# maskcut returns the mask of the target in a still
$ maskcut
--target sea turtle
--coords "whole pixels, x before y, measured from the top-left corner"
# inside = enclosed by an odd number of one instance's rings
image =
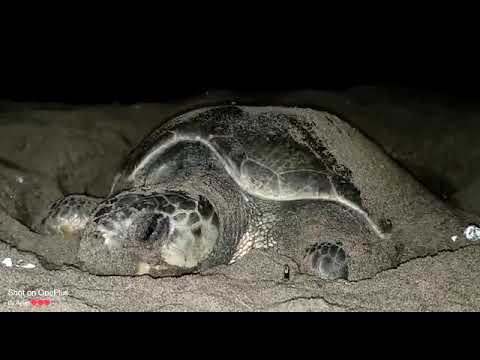
[[[217,265],[235,263],[254,248],[272,248],[295,259],[303,270],[325,279],[348,278],[352,253],[359,250],[359,242],[364,247],[389,241],[392,225],[387,215],[374,208],[379,196],[371,200],[373,189],[363,195],[350,169],[338,158],[339,151],[332,151],[341,139],[348,138],[353,130],[333,114],[309,109],[223,105],[195,109],[171,118],[152,132],[131,151],[111,187],[110,195],[104,200],[83,195],[70,195],[56,202],[42,223],[42,231],[79,239],[78,260],[81,266],[97,274],[149,274],[153,276],[176,275],[201,271]],[[399,255],[399,247],[389,245],[386,257]],[[320,222],[324,229],[334,228],[332,233],[317,233]],[[313,119],[321,119],[326,128],[315,128]],[[387,157],[375,147],[373,151],[383,161]],[[385,166],[372,161],[359,167]],[[328,136],[338,139],[326,145]],[[325,137],[317,135],[324,130]]]

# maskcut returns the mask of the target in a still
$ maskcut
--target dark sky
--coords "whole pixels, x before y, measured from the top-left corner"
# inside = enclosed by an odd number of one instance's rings
[[[430,90],[459,97],[478,98],[480,78],[478,62],[474,47],[460,45],[453,49],[440,41],[434,46],[426,42],[419,42],[402,46],[384,41],[368,44],[356,41],[320,46],[302,41],[290,40],[284,42],[281,38],[272,43],[265,42],[249,47],[248,43],[223,46],[213,41],[199,45],[181,44],[173,48],[158,48],[155,52],[151,43],[147,44],[150,51],[144,51],[145,43],[133,48],[130,43],[113,51],[95,48],[77,49],[75,43],[67,50],[61,47],[52,52],[49,48],[29,48],[18,57],[4,56],[1,61],[7,60],[0,68],[0,98],[24,101],[43,101],[85,103],[101,103],[169,100],[202,93],[207,90],[222,89],[247,92],[258,91],[286,91],[306,89],[341,90],[360,85],[382,85]]]
[[[228,4],[224,13],[217,3],[210,9],[203,3],[199,4],[203,11],[190,5],[179,11],[146,11],[122,20],[117,28],[108,22],[117,18],[112,12],[107,17],[93,11],[83,18],[79,9],[51,22],[35,13],[38,23],[14,24],[2,39],[0,62],[0,99],[83,102],[156,101],[197,94],[209,89],[227,89],[235,91],[276,91],[305,89],[340,90],[359,85],[388,85],[433,90],[457,96],[478,97],[480,80],[480,60],[478,49],[477,11],[466,9],[455,16],[455,6],[448,5],[443,17],[438,3],[434,9],[427,5],[424,14],[418,1],[414,6],[386,4],[386,12],[381,12],[377,3],[370,10],[363,2],[359,8],[340,1],[341,10],[328,10],[323,2],[320,10],[293,3],[266,5],[263,13],[259,2],[253,10]],[[97,15],[102,28],[98,29],[94,26]]]
[[[147,70],[134,67],[115,71],[89,68],[86,72],[69,71],[57,72],[53,71],[25,72],[0,85],[0,98],[21,101],[44,101],[86,103],[130,102],[171,100],[203,93],[208,90],[229,90],[237,92],[277,92],[307,89],[330,90],[345,90],[351,87],[365,85],[379,85],[433,91],[458,97],[476,98],[480,95],[477,78],[468,73],[453,73],[443,74],[440,79],[433,75],[418,70],[382,72],[377,69],[367,69],[347,71],[333,67],[323,71],[310,67],[298,70],[294,68],[278,69],[266,69],[232,70],[226,74],[220,68],[207,73],[190,68],[171,68],[164,70],[154,69]]]

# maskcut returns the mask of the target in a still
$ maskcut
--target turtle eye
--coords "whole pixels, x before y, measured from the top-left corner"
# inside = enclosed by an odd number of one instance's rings
[[[156,229],[157,225],[156,219],[155,219],[149,223],[144,236],[144,240],[146,240],[150,239],[152,235]]]
[[[169,234],[169,218],[161,214],[154,214],[142,219],[143,225],[142,223],[143,233],[140,237],[142,241],[150,243],[154,242],[160,239],[165,236]]]

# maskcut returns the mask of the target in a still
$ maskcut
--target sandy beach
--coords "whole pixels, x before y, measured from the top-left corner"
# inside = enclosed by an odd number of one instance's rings
[[[268,251],[256,250],[234,265],[215,267],[202,274],[157,279],[147,276],[100,276],[81,271],[74,267],[48,268],[22,244],[31,241],[39,241],[34,230],[47,211],[51,203],[65,194],[84,193],[99,197],[107,196],[116,172],[129,150],[154,128],[173,115],[200,105],[235,103],[302,106],[331,111],[362,132],[439,199],[474,222],[480,215],[480,172],[476,164],[480,164],[480,148],[478,142],[480,106],[431,94],[420,94],[394,89],[359,87],[343,92],[304,91],[295,93],[242,95],[225,92],[212,92],[205,96],[169,103],[94,105],[85,106],[60,104],[0,103],[0,311],[320,311],[480,311],[480,241],[472,245],[410,260],[361,280],[324,281],[312,276],[293,273],[289,280],[283,279],[283,267],[290,262]],[[48,304],[31,304],[36,299],[48,299]]]

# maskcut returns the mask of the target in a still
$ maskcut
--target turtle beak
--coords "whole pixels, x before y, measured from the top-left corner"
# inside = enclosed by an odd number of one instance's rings
[[[149,275],[156,278],[162,277],[173,276],[178,276],[186,274],[191,274],[193,273],[192,269],[181,268],[179,267],[173,267],[167,264],[153,264],[143,261],[139,261],[136,267],[136,271],[135,275],[139,276],[144,275]]]
[[[136,275],[141,275],[154,274],[160,271],[164,270],[164,271],[169,269],[169,267],[167,266],[157,265],[153,265],[149,263],[143,261],[139,261],[137,264],[136,271]]]

